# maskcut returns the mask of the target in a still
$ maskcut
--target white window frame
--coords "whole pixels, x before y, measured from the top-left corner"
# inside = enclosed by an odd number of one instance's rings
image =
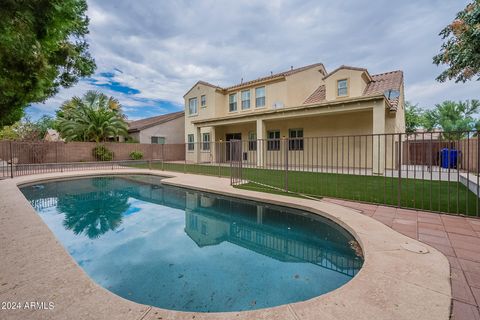
[[[230,94],[229,95],[229,112],[236,112],[238,110],[237,101],[237,93],[232,93]],[[232,98],[233,96],[233,100]]]
[[[206,95],[201,95],[201,99],[200,97],[201,103],[201,107],[204,108],[206,107],[207,103],[206,99]]]
[[[257,149],[257,135],[255,131],[251,131],[249,132],[248,133],[248,151],[256,151]]]
[[[267,151],[280,151],[280,130],[270,130],[268,131],[267,132]],[[273,138],[270,137],[271,134],[273,134]],[[276,137],[277,135],[278,137],[278,138]]]
[[[304,132],[303,128],[296,128],[294,129],[289,129],[289,142],[288,147],[289,151],[303,151],[304,149]],[[301,134],[298,133],[302,132],[301,133]]]
[[[202,133],[202,150],[205,151],[210,151],[210,132],[206,132],[208,133]],[[209,139],[206,139],[207,138]]]
[[[250,109],[250,90],[244,90],[242,91],[241,92],[241,106],[242,110],[246,110]]]
[[[266,87],[264,86],[260,87],[255,88],[255,107],[258,108],[262,108],[266,106]],[[258,93],[261,90],[263,90],[263,96],[259,96]]]
[[[167,139],[163,136],[151,136],[151,144],[165,144],[166,140]],[[154,142],[154,138],[157,141],[157,142]],[[160,140],[163,142],[159,142]]]
[[[195,150],[194,135],[195,134],[188,134],[187,137],[187,149],[190,153],[191,152]]]
[[[337,97],[347,97],[349,94],[349,83],[348,79],[340,79],[338,80],[337,81]],[[340,90],[345,90],[345,92],[341,94],[340,95]],[[340,86],[341,83],[345,83],[345,86]]]
[[[189,115],[197,115],[198,113],[198,101],[197,97],[194,97],[189,99],[189,103],[188,107]]]

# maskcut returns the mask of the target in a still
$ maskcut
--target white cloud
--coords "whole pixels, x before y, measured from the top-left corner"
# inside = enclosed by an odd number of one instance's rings
[[[89,39],[91,51],[96,60],[99,72],[111,72],[116,68],[122,72],[114,72],[113,80],[125,86],[140,90],[138,94],[128,95],[101,88],[106,93],[116,96],[131,113],[149,109],[158,100],[172,101],[178,107],[183,104],[182,96],[198,79],[225,86],[274,72],[322,61],[329,71],[343,64],[365,67],[374,73],[403,69],[406,79],[406,98],[423,106],[430,106],[445,99],[479,98],[478,81],[466,84],[438,83],[434,79],[442,70],[432,64],[432,57],[438,52],[441,42],[438,32],[454,18],[456,12],[466,6],[467,0],[440,0],[395,2],[384,0],[339,1],[297,0],[254,1],[250,0],[225,1],[205,0],[156,1],[140,0],[134,2],[125,0],[89,0],[90,32]],[[74,94],[79,95],[95,86],[81,81],[76,87],[64,91],[47,102],[42,110],[50,112],[54,106]],[[96,75],[97,83],[108,84],[111,79]]]

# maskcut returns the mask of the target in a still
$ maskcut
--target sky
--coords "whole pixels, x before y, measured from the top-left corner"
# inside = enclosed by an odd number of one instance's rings
[[[87,0],[90,22],[88,40],[90,52],[96,61],[97,69],[94,75],[59,93],[42,104],[36,104],[27,109],[30,116],[35,119],[44,114],[53,114],[62,102],[74,96],[80,96],[88,90],[97,90],[119,99],[128,118],[132,120],[183,110],[183,96],[199,79],[221,86],[228,86],[262,76],[322,61],[329,72],[341,65],[367,68],[371,74],[400,70],[404,70],[406,99],[424,108],[430,108],[445,100],[480,99],[480,82],[475,80],[465,83],[446,82],[441,84],[435,80],[443,68],[432,64],[432,57],[439,52],[443,40],[437,35],[469,1],[465,0],[409,0],[399,1],[377,0],[346,0],[342,1],[310,0],[234,0],[179,0],[175,1],[137,0]]]

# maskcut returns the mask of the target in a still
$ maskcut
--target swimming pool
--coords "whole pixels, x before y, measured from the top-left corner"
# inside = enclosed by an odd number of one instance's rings
[[[328,219],[298,210],[165,185],[158,176],[130,176],[93,177],[46,182],[20,188],[23,193],[70,254],[94,281],[122,297],[140,303],[174,310],[208,312],[252,310],[305,300],[333,290],[349,281],[361,268],[363,261],[358,245],[350,233]]]

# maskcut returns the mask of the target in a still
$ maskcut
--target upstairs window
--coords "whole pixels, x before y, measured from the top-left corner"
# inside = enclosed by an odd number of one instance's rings
[[[196,97],[194,98],[189,99],[189,115],[194,115],[198,113],[197,97],[196,99]]]
[[[260,87],[255,89],[256,107],[256,108],[260,108],[265,106],[265,87]]]
[[[206,107],[206,95],[202,95],[201,98],[201,107]]]
[[[230,112],[237,111],[237,94],[235,93],[229,95],[229,110]]]
[[[348,81],[347,79],[337,80],[337,96],[340,97],[348,96]]]
[[[165,137],[161,137],[153,136],[151,138],[151,144],[165,144]]]
[[[188,140],[188,151],[193,151],[194,149],[194,134],[188,134],[187,138]]]
[[[304,150],[304,148],[303,129],[290,129],[289,132],[289,150]]]
[[[272,151],[276,151],[280,150],[280,131],[276,130],[277,131],[268,131],[267,134],[268,139],[267,144],[267,150]]]
[[[210,149],[210,133],[203,133],[202,138],[202,149],[205,151],[209,151]]]
[[[245,90],[241,92],[241,104],[242,110],[249,109],[250,107],[250,90]]]

